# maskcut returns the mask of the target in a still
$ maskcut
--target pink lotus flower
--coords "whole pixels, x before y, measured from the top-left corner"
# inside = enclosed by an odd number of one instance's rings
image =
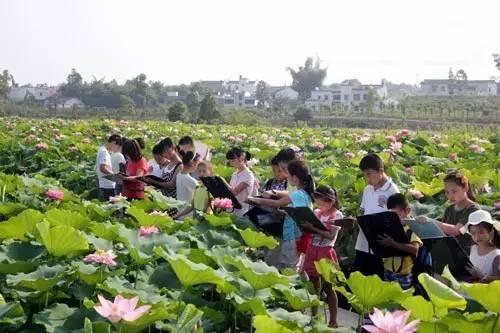
[[[398,134],[397,135],[397,136],[399,139],[408,137],[410,133],[408,129],[403,129],[401,130],[400,130]]]
[[[113,196],[109,198],[109,202],[112,203],[114,203],[123,202],[127,200],[127,198],[120,193],[118,196]]]
[[[320,142],[314,142],[312,145],[313,148],[317,150],[321,150],[320,151],[324,149],[324,144],[323,144]]]
[[[116,296],[113,303],[105,299],[102,295],[97,295],[101,305],[94,306],[95,311],[102,316],[106,318],[112,322],[116,323],[122,320],[129,322],[133,322],[145,314],[150,310],[151,306],[149,305],[144,305],[137,308],[136,309],[139,299],[138,295],[130,299],[127,299],[119,295]]]
[[[405,170],[408,175],[414,175],[414,171],[413,167],[410,166],[405,169]]]
[[[418,200],[424,197],[424,195],[419,191],[414,189],[410,189],[409,191],[413,198],[417,200]]]
[[[385,137],[387,141],[391,142],[395,142],[397,141],[395,136],[391,135],[388,135]]]
[[[265,142],[265,145],[270,148],[274,148],[278,147],[278,145],[275,141],[271,140],[269,140]]]
[[[57,201],[62,201],[64,198],[64,192],[59,190],[53,189],[51,189],[46,192],[46,197]]]
[[[92,141],[88,138],[84,138],[82,141],[82,143],[86,144],[90,144],[91,142]]]
[[[233,206],[231,199],[223,198],[216,198],[213,200],[213,204],[214,208],[216,208],[228,211],[232,210]]]
[[[390,148],[394,153],[399,152],[401,151],[402,147],[403,144],[400,142],[394,142],[390,144]]]
[[[448,148],[448,144],[444,143],[439,143],[438,146],[438,148],[444,149]]]
[[[46,150],[48,149],[48,145],[45,143],[41,142],[37,144],[36,147],[37,149],[42,150]]]
[[[99,250],[95,252],[95,253],[87,255],[84,259],[85,264],[86,263],[97,264],[102,264],[111,267],[115,267],[118,263],[114,260],[117,256],[114,254],[112,250],[105,251],[103,250]]]
[[[296,152],[300,152],[301,150],[301,148],[295,145],[291,145],[289,148]]]
[[[495,202],[494,205],[494,209],[496,210],[500,210],[500,202]]]
[[[369,141],[370,141],[371,137],[369,136],[361,136],[363,137],[359,137],[356,141],[358,143],[365,143]]]
[[[469,148],[472,152],[479,153],[483,153],[485,149],[480,146],[476,144],[471,144],[470,146],[469,144]]]
[[[33,134],[31,134],[27,136],[27,139],[30,140],[35,140],[36,138],[37,137]]]
[[[160,230],[155,226],[141,226],[140,229],[140,236],[143,237],[149,237],[150,235],[159,233]]]
[[[410,311],[402,311],[386,312],[385,314],[379,309],[375,308],[373,313],[369,316],[372,321],[374,325],[363,325],[363,329],[371,333],[412,333],[416,332],[417,327],[419,323],[419,320],[415,320],[406,325],[406,323],[410,315]]]
[[[346,152],[344,155],[345,158],[349,160],[355,157],[355,154],[351,152]]]
[[[450,153],[449,158],[451,161],[456,161],[458,158],[457,153]]]

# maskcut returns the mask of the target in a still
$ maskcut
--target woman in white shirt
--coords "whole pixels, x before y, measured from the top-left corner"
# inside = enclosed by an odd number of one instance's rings
[[[255,177],[247,165],[247,161],[251,160],[251,154],[239,148],[235,147],[227,152],[226,157],[232,167],[236,169],[235,173],[233,173],[230,183],[230,189],[243,208],[239,209],[235,209],[234,213],[240,216],[244,215],[249,209],[249,205],[247,202],[248,197],[258,195],[258,188]]]
[[[185,152],[181,151],[180,153],[182,160],[183,166],[182,170],[176,176],[176,182],[177,200],[186,202],[191,203],[193,199],[193,195],[196,188],[198,184],[197,180],[190,175],[196,168],[198,163],[198,159],[192,151]]]

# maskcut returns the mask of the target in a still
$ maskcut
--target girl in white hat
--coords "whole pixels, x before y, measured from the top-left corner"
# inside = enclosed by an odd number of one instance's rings
[[[467,223],[463,229],[470,234],[475,245],[472,246],[470,252],[470,260],[473,265],[466,268],[474,278],[481,282],[489,282],[495,280],[500,279],[500,222],[494,221],[489,212],[483,210],[479,210],[470,214]]]

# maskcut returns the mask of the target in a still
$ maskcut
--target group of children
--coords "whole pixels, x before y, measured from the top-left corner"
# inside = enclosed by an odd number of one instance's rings
[[[235,170],[228,185],[229,189],[243,207],[234,210],[235,214],[248,217],[262,228],[279,238],[279,247],[266,254],[266,261],[280,269],[293,269],[304,273],[313,283],[318,293],[326,292],[330,313],[330,326],[336,327],[337,297],[331,286],[319,276],[314,263],[324,258],[338,263],[334,245],[341,228],[334,222],[343,218],[336,190],[324,185],[316,187],[310,170],[302,155],[290,148],[281,150],[271,161],[273,178],[268,180],[260,190],[259,183],[247,163],[251,158],[251,154],[239,148],[231,148],[226,155],[228,162]],[[198,181],[199,177],[213,176],[211,163],[197,153],[193,140],[189,137],[182,138],[176,147],[170,138],[162,139],[153,149],[154,160],[149,163],[144,159],[139,142],[112,135],[107,144],[99,149],[97,163],[101,197],[105,200],[107,196],[118,193],[118,186],[111,192],[109,181],[101,176],[113,174],[124,183],[121,193],[128,198],[139,199],[144,198],[144,183],[159,187],[164,194],[193,204],[185,210],[171,213],[177,220],[198,212],[206,213],[210,211],[209,192]],[[477,281],[489,281],[500,278],[500,245],[499,226],[487,211],[480,210],[474,199],[469,182],[465,176],[457,172],[451,172],[444,177],[445,193],[451,204],[446,210],[442,221],[434,221],[446,235],[455,237],[459,243],[470,255],[472,266],[467,269]],[[380,258],[373,253],[362,230],[358,231],[354,269],[366,275],[375,274],[388,281],[397,281],[404,289],[414,285],[413,267],[423,244],[422,240],[405,223],[403,227],[410,242],[400,243],[385,234],[378,239],[380,245],[396,249],[407,254],[406,256]],[[359,166],[367,185],[362,194],[360,209],[362,215],[374,214],[393,210],[402,222],[410,218],[411,206],[404,194],[400,194],[397,185],[385,174],[383,161],[377,154],[368,154],[361,159]],[[324,230],[309,224],[298,227],[298,223],[278,209],[286,207],[316,207],[314,213],[324,226]],[[421,223],[429,223],[430,219],[420,216],[415,219]],[[138,180],[137,177],[147,174],[157,177]],[[125,165],[116,169],[112,160],[119,161]],[[112,158],[121,150],[122,158]],[[111,157],[105,155],[111,151]],[[259,220],[258,215],[265,217]]]

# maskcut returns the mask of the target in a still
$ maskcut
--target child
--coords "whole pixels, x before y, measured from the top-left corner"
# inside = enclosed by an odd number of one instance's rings
[[[364,178],[368,185],[364,189],[362,198],[361,207],[363,214],[374,214],[387,211],[387,200],[392,194],[399,193],[399,189],[385,173],[383,162],[379,156],[375,154],[368,154],[361,159],[359,166]],[[383,264],[381,258],[374,255],[369,249],[367,240],[362,230],[359,230],[355,247],[356,251],[354,266],[356,270],[361,272],[365,275],[369,275],[376,274],[383,278]]]
[[[317,271],[314,263],[319,260],[325,258],[337,263],[338,261],[334,246],[340,227],[335,225],[335,220],[342,219],[343,215],[338,209],[339,205],[337,195],[335,190],[327,186],[319,186],[314,193],[313,197],[318,209],[315,210],[315,214],[328,231],[321,230],[316,228],[311,224],[304,225],[306,229],[310,230],[313,234],[312,240],[307,250],[304,265],[304,270],[312,282],[318,295],[324,290],[328,299],[328,303],[330,314],[330,318],[329,327],[337,327],[337,296],[330,283],[323,280]],[[312,312],[313,317],[317,314],[317,307],[313,307]]]
[[[287,179],[286,172],[280,167],[278,159],[276,155],[271,161],[271,165],[273,173],[273,178],[269,179],[265,184],[263,188],[263,192],[269,191],[273,192],[282,191],[287,191],[288,184]]]
[[[162,181],[151,180],[147,180],[147,183],[160,188],[163,194],[170,197],[175,198],[177,197],[176,186],[176,178],[177,174],[181,171],[183,166],[182,161],[178,154],[172,141],[170,138],[166,138],[158,143],[159,147],[158,150],[161,156],[168,160],[168,163],[164,166],[162,176]]]
[[[381,236],[378,242],[384,246],[393,248],[409,254],[410,255],[399,257],[388,257],[383,259],[384,265],[384,280],[389,281],[395,281],[399,283],[403,289],[411,288],[413,280],[412,271],[414,264],[414,258],[417,257],[419,249],[423,244],[419,237],[413,232],[411,232],[408,225],[404,225],[404,230],[409,236],[410,243],[401,243],[397,242],[388,235]],[[401,221],[405,220],[409,217],[411,210],[410,204],[403,194],[397,193],[390,196],[387,201],[387,208],[397,213]]]
[[[115,196],[115,182],[105,177],[115,174],[112,168],[112,162],[110,153],[112,153],[120,151],[122,144],[122,137],[116,134],[112,134],[108,139],[105,145],[101,146],[98,150],[96,161],[96,171],[98,178],[99,192],[99,196],[100,200],[104,201],[108,201],[110,197]]]
[[[184,152],[182,150],[180,154],[182,158],[183,167],[181,172],[177,174],[176,179],[177,200],[186,202],[191,203],[193,199],[193,195],[198,183],[190,174],[192,172],[196,169],[198,161],[193,152],[192,151]]]
[[[193,194],[192,206],[188,207],[177,215],[174,219],[181,219],[188,215],[192,212],[195,214],[211,213],[210,209],[209,200],[209,194],[207,188],[203,185],[199,185],[195,190]],[[213,176],[213,169],[211,163],[207,161],[200,161],[198,164],[196,169],[197,173],[200,177],[209,177]]]
[[[146,147],[144,139],[140,137],[138,137],[134,139],[139,145],[140,149],[144,151]]]
[[[111,158],[112,170],[114,174],[120,173],[121,172],[125,170],[125,167],[126,161],[121,151],[122,147],[122,143],[121,141],[116,143],[121,147],[116,151],[111,154]],[[117,178],[115,184],[115,195],[119,195],[122,193],[123,189],[123,182],[122,180]]]
[[[149,169],[148,163],[142,154],[139,144],[134,140],[126,140],[123,144],[122,151],[127,161],[125,166],[127,175],[117,174],[117,177],[123,179],[123,195],[129,199],[144,199],[144,183],[136,178],[138,177],[146,175]]]
[[[236,169],[231,178],[230,184],[230,189],[235,197],[236,197],[242,206],[242,209],[235,209],[234,213],[240,216],[244,215],[249,209],[249,205],[247,202],[248,196],[255,196],[257,193],[257,188],[254,175],[247,166],[247,161],[251,160],[251,154],[239,148],[235,147],[227,152],[226,157],[232,167]]]
[[[312,196],[315,188],[313,179],[307,166],[304,161],[296,160],[288,163],[287,170],[288,184],[298,189],[289,194],[281,192],[276,193],[278,199],[276,200],[261,198],[250,198],[250,201],[256,204],[276,208],[283,207],[287,205],[293,207],[312,207]],[[302,234],[292,217],[286,216],[283,225],[283,232],[282,241],[280,245],[280,252],[277,267],[280,269],[290,268],[296,270],[299,262],[300,257],[297,248],[297,241]]]
[[[461,229],[467,222],[470,214],[480,209],[479,206],[474,202],[475,198],[472,192],[470,184],[466,176],[456,171],[452,171],[447,174],[444,179],[445,193],[451,205],[446,208],[443,218],[443,222],[433,220],[442,230],[446,235],[455,237],[462,248],[468,252],[471,248],[472,244],[472,239],[466,235],[462,234]],[[430,220],[424,216],[420,216],[415,219],[419,222],[424,223]]]
[[[470,234],[475,245],[472,246],[470,252],[470,260],[473,265],[466,268],[474,279],[482,283],[488,283],[494,280],[500,279],[500,236],[498,231],[500,228],[500,222],[493,220],[489,212],[482,210],[477,210],[469,215],[468,221],[464,229]]]
[[[163,174],[165,167],[169,164],[169,160],[162,155],[162,147],[160,144],[156,144],[153,148],[152,152],[153,156],[153,159],[149,162],[150,166],[149,174],[159,178],[163,178]]]

